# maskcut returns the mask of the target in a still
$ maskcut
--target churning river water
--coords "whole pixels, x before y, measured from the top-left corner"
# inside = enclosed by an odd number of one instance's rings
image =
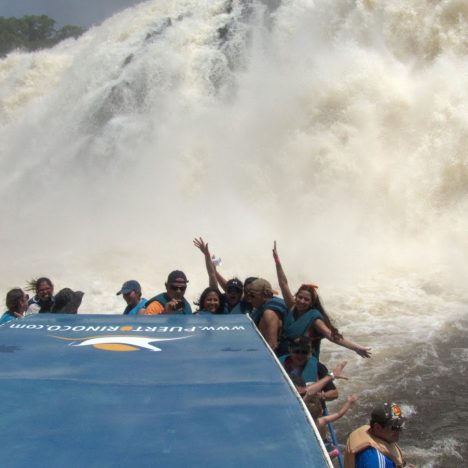
[[[408,459],[420,467],[459,467],[468,458],[467,421],[468,237],[468,7],[465,1],[292,0],[288,1],[220,0],[153,0],[121,12],[75,40],[68,40],[51,49],[32,53],[14,52],[0,61],[0,182],[1,254],[0,291],[23,285],[30,277],[51,276],[58,288],[67,286],[87,292],[80,312],[120,313],[124,306],[114,294],[126,279],[139,279],[147,297],[160,290],[169,271],[182,268],[190,278],[188,297],[194,301],[207,283],[202,257],[190,241],[201,234],[224,263],[219,269],[228,277],[264,276],[276,284],[271,252],[274,239],[293,289],[302,282],[315,282],[328,311],[347,338],[372,347],[374,356],[368,361],[326,342],[322,356],[329,366],[347,358],[350,381],[338,384],[342,396],[359,392],[359,405],[335,425],[340,439],[366,421],[374,403],[389,399],[400,403],[409,420],[401,441]]]

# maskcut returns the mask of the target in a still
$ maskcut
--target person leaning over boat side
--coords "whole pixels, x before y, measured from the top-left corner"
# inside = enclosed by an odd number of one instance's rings
[[[166,292],[161,293],[148,300],[144,308],[140,309],[139,314],[144,315],[178,314],[192,315],[192,310],[190,305],[184,297],[186,291],[188,280],[184,272],[178,270],[174,270],[169,274],[165,284]]]
[[[29,296],[20,288],[14,288],[7,293],[6,298],[6,303],[7,311],[1,316],[0,321],[0,325],[1,325],[15,319],[20,318],[24,318],[26,311],[28,307],[28,302]]]
[[[289,353],[285,355],[280,356],[279,359],[288,375],[292,378],[293,376],[301,377],[308,383],[316,382],[318,375],[318,362],[315,356],[312,355],[312,349],[309,340],[305,337],[300,337],[290,343]]]
[[[339,450],[327,437],[327,431],[328,425],[340,419],[354,405],[358,398],[357,395],[348,396],[347,400],[337,412],[324,415],[324,411],[320,397],[316,394],[312,395],[308,392],[304,397],[304,401],[312,417],[321,436],[330,458],[335,458],[340,454]]]
[[[327,408],[326,403],[328,401],[332,401],[337,399],[339,395],[338,390],[335,385],[333,380],[326,385],[318,395],[321,399],[322,405],[324,412]],[[318,380],[324,377],[330,373],[328,369],[322,362],[318,361],[317,364],[317,376]]]
[[[122,295],[127,305],[123,313],[125,315],[137,315],[141,309],[145,307],[147,300],[142,297],[142,293],[141,286],[139,282],[135,280],[129,280],[124,282],[120,290],[115,295]]]
[[[334,343],[354,351],[361,356],[367,358],[371,357],[370,348],[362,346],[344,338],[332,323],[328,315],[322,305],[316,290],[317,286],[310,284],[302,284],[295,295],[292,294],[285,274],[280,261],[275,240],[273,250],[273,257],[275,262],[278,280],[282,294],[289,311],[286,317],[278,351],[279,355],[285,352],[288,347],[288,341],[299,336],[308,336],[313,344],[315,356],[319,359],[320,353],[320,343],[322,338],[326,338]]]
[[[77,314],[83,298],[85,292],[79,291],[74,291],[69,288],[62,288],[55,296],[54,304],[52,306],[51,313],[62,314]]]
[[[287,313],[287,308],[283,298],[274,297],[274,292],[269,282],[262,278],[257,278],[248,285],[247,291],[247,299],[254,308],[250,314],[252,319],[257,326],[260,332],[273,351],[277,349],[279,336],[281,335],[283,323]]]
[[[206,268],[208,274],[210,287],[218,288],[219,285],[224,292],[225,314],[245,314],[250,312],[251,308],[250,304],[242,297],[245,290],[245,285],[256,279],[255,277],[248,278],[244,284],[237,278],[233,278],[227,281],[225,279],[217,270],[208,247],[208,243],[205,243],[201,237],[194,239],[193,244],[204,254]]]
[[[207,314],[224,314],[225,308],[224,300],[224,296],[217,288],[207,287],[202,293],[199,299],[195,304],[200,307],[193,313],[202,315]]]
[[[351,433],[347,441],[344,453],[344,458],[345,468],[400,468],[405,467],[410,468],[414,468],[414,465],[407,465],[404,460],[402,451],[398,444],[400,434],[403,428],[404,420],[399,405],[390,402],[386,402],[375,407],[371,414],[370,424],[362,426]]]
[[[54,300],[54,286],[51,280],[46,277],[39,277],[41,278],[29,280],[27,290],[36,292],[34,296],[30,299],[28,303],[27,315],[37,313],[47,313],[51,311]]]

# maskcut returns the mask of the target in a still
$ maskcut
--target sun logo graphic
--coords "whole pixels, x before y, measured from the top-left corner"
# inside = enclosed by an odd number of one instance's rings
[[[144,349],[154,352],[158,352],[162,349],[150,343],[172,341],[189,338],[189,336],[173,338],[163,338],[145,337],[126,335],[109,335],[107,336],[103,336],[85,337],[77,339],[75,338],[55,337],[55,338],[67,341],[72,341],[69,346],[78,347],[83,347],[90,346],[96,349],[107,351],[120,352],[129,352],[138,351]]]

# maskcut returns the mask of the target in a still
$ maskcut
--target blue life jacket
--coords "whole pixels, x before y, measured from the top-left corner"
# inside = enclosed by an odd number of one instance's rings
[[[146,302],[145,307],[146,307],[151,303],[155,301],[159,302],[161,305],[165,307],[167,303],[171,300],[167,294],[168,293],[160,293]],[[183,308],[179,310],[174,311],[173,313],[175,314],[179,314],[192,315],[192,310],[190,305],[186,299],[182,297],[183,304]]]
[[[1,325],[15,319],[16,317],[9,311],[7,311],[1,316],[0,321],[0,325]]]
[[[135,306],[132,308],[128,304],[123,313],[125,315],[137,315],[140,309],[144,308],[146,306],[147,302],[147,301],[145,298],[141,298],[140,302]]]
[[[306,336],[309,329],[317,319],[323,319],[321,313],[316,309],[310,309],[303,314],[296,320],[294,316],[294,309],[291,309],[288,313],[283,324],[283,329],[278,348],[277,355],[287,354],[290,342],[294,339],[302,336]],[[318,343],[314,343],[314,352],[318,360],[320,350],[320,339]]]
[[[270,309],[277,313],[280,319],[284,322],[288,311],[287,307],[283,299],[278,297],[272,297],[261,306],[257,308],[250,312],[250,315],[255,324],[258,326],[265,310]]]
[[[245,301],[242,300],[237,304],[230,310],[228,308],[227,302],[225,305],[225,309],[224,314],[245,314],[249,313],[250,305]]]
[[[315,356],[311,356],[308,360],[306,364],[301,373],[302,377],[306,383],[312,382],[316,382],[318,373],[317,366],[317,360]],[[285,363],[287,359],[291,355],[283,355],[278,358],[285,368]]]

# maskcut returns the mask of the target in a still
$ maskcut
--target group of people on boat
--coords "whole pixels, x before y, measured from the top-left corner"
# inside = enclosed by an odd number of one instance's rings
[[[311,283],[301,284],[295,293],[292,292],[280,260],[275,241],[272,252],[282,298],[267,279],[251,276],[242,281],[238,278],[225,279],[217,268],[207,244],[200,237],[193,240],[195,247],[200,250],[204,257],[209,283],[195,303],[197,309],[193,312],[190,304],[185,297],[189,280],[182,270],[174,270],[168,275],[164,291],[148,299],[143,297],[141,285],[137,280],[127,280],[116,294],[122,296],[126,303],[123,313],[127,315],[196,314],[248,314],[265,340],[278,357],[310,412],[332,458],[339,454],[339,450],[328,438],[327,425],[343,416],[356,403],[357,395],[351,395],[337,412],[328,415],[326,402],[338,398],[338,391],[334,383],[335,379],[345,378],[342,373],[347,362],[342,362],[330,372],[324,363],[320,362],[320,344],[324,338],[340,346],[350,349],[365,359],[371,357],[371,349],[347,339],[334,325],[320,300],[316,285]],[[402,415],[398,405],[386,403],[373,410],[369,426],[364,426],[351,434],[345,450],[345,468],[402,467],[404,463],[401,451],[396,443],[402,426]],[[54,295],[54,287],[50,278],[42,277],[29,282],[28,289],[35,293],[31,298],[20,288],[11,289],[7,294],[6,301],[7,310],[0,319],[0,324],[35,313],[77,313],[83,297],[83,292],[65,288]]]
[[[46,277],[41,277],[30,281],[24,291],[22,288],[14,288],[9,291],[6,296],[6,304],[7,310],[0,318],[0,325],[15,319],[38,313],[74,314],[78,312],[84,293],[81,291],[74,291],[69,288],[64,288],[54,295],[54,286],[51,280]],[[32,291],[34,294],[31,298],[27,291]]]

